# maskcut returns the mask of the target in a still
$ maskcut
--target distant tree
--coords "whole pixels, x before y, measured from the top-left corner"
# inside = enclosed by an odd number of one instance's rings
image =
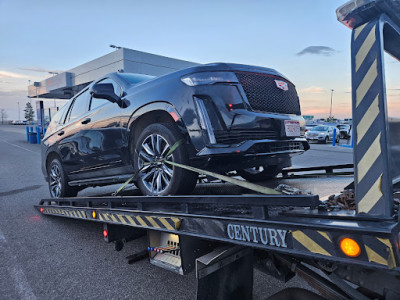
[[[25,115],[25,119],[30,123],[32,122],[34,117],[34,113],[31,103],[27,102],[26,105],[25,110],[24,108]]]
[[[6,110],[4,109],[0,109],[0,116],[2,124],[4,124],[4,121],[6,121],[8,116]]]

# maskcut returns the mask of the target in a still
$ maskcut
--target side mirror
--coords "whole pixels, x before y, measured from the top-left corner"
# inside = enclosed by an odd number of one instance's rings
[[[98,83],[100,84],[96,84],[91,88],[90,93],[93,97],[103,99],[105,99],[113,103],[119,103],[121,99],[120,98],[120,97],[115,94],[113,85],[110,83]]]

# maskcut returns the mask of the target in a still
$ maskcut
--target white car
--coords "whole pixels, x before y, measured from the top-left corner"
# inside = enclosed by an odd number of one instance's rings
[[[316,126],[309,129],[305,134],[306,139],[309,141],[317,141],[321,143],[328,143],[328,142],[333,140],[333,133],[335,129],[336,129],[336,141],[338,144],[339,140],[339,130],[337,130],[334,126],[320,125],[322,126]]]

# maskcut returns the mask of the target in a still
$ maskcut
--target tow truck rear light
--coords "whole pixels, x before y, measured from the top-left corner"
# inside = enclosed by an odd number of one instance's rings
[[[358,243],[353,239],[347,237],[340,239],[340,247],[343,253],[348,256],[351,257],[358,257],[361,253],[361,249]]]
[[[103,230],[103,234],[104,238],[107,238],[108,236],[108,231],[107,230]]]
[[[96,211],[93,211],[92,213],[92,217],[95,219],[97,216]]]
[[[42,208],[40,208],[40,212],[43,213],[44,209]]]

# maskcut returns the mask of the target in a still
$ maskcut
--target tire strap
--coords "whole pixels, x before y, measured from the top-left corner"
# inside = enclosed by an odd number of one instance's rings
[[[126,185],[138,175],[142,170],[146,166],[151,164],[160,162],[169,164],[173,166],[188,170],[199,174],[203,174],[214,177],[221,180],[256,192],[269,195],[272,194],[281,194],[281,192],[275,190],[270,188],[259,185],[246,181],[237,179],[224,175],[204,170],[199,169],[191,166],[188,166],[167,160],[166,158],[170,156],[178,147],[184,143],[183,138],[173,145],[165,156],[165,159],[160,160],[152,162],[145,162],[142,168],[135,174],[131,177],[114,193],[111,195],[115,196],[126,187]]]

